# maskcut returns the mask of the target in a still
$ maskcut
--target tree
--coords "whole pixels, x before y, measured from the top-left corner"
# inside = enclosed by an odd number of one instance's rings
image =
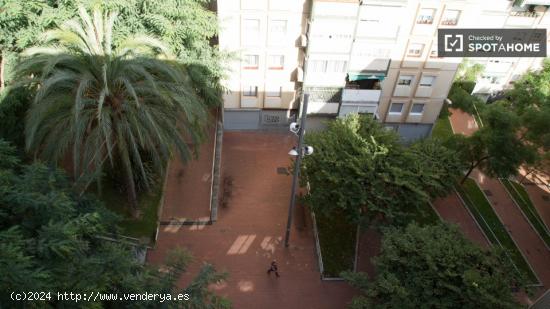
[[[115,30],[115,38],[124,38],[133,33],[146,33],[159,37],[170,46],[179,61],[183,62],[196,69],[192,77],[197,86],[208,85],[200,90],[211,94],[212,89],[218,89],[218,94],[214,97],[204,97],[211,103],[219,103],[221,99],[221,87],[218,80],[223,76],[224,71],[220,64],[220,60],[227,56],[220,53],[211,43],[218,31],[218,25],[215,12],[208,10],[209,0],[168,0],[160,2],[152,0],[114,0],[92,1],[78,0],[74,1],[8,0],[0,0],[0,30],[0,45],[3,80],[9,81],[9,73],[15,64],[14,59],[16,54],[38,42],[41,35],[45,30],[61,26],[64,22],[78,16],[78,6],[84,6],[87,10],[101,8],[108,11],[119,11],[121,16]]]
[[[460,135],[456,135],[449,139],[446,143],[448,147],[455,150],[459,158],[468,165],[467,171],[461,182],[463,183],[475,168],[479,168],[492,177],[500,177],[505,178],[517,174],[519,167],[523,164],[530,164],[536,161],[537,152],[535,148],[522,140],[518,133],[520,129],[520,121],[516,114],[508,109],[504,105],[495,103],[487,107],[483,115],[485,125],[468,138]]]
[[[503,253],[494,249],[484,250],[471,243],[454,227],[443,224],[422,227],[412,224],[403,229],[389,229],[383,234],[381,254],[374,259],[377,275],[372,281],[363,273],[343,273],[344,278],[362,291],[362,295],[355,298],[350,306],[352,308],[520,308],[511,292],[512,288],[521,284],[523,279],[517,276],[510,262]]]
[[[515,82],[513,88],[506,92],[506,96],[505,103],[512,108],[515,113],[520,117],[521,127],[520,133],[526,141],[536,146],[542,151],[547,151],[550,147],[550,126],[547,125],[550,121],[550,60],[545,60],[541,70],[527,73],[519,80]]]
[[[207,117],[207,106],[199,97],[193,86],[185,67],[172,60],[166,46],[155,38],[143,36],[127,38],[117,45],[113,44],[113,27],[117,14],[102,15],[100,11],[94,11],[93,18],[82,8],[80,14],[81,23],[73,19],[58,29],[45,33],[46,46],[27,49],[19,65],[18,76],[28,85],[39,87],[26,121],[26,145],[28,150],[51,162],[58,162],[68,154],[72,155],[75,179],[91,174],[100,175],[106,160],[113,166],[118,165],[123,170],[128,198],[136,216],[138,215],[136,182],[138,178],[147,183],[144,162],[148,157],[160,173],[174,148],[185,161],[192,154],[187,142],[199,143]]]
[[[480,75],[484,72],[485,68],[483,64],[477,63],[472,63],[468,58],[464,58],[462,62],[458,66],[456,80],[460,82],[471,82],[475,84]],[[468,92],[471,93],[471,90]]]
[[[415,177],[419,182],[419,186],[429,194],[430,198],[439,197],[443,197],[453,190],[454,182],[449,180],[457,179],[465,166],[464,162],[456,159],[455,152],[445,146],[439,141],[432,139],[425,139],[415,143],[407,150],[411,155],[408,161],[408,167],[412,170]]]
[[[60,292],[69,291],[87,293],[92,292],[107,293],[188,293],[192,299],[185,303],[167,303],[166,307],[191,308],[228,308],[228,301],[215,295],[208,289],[208,285],[222,281],[226,276],[216,272],[212,265],[204,265],[193,281],[183,289],[177,287],[177,281],[185,271],[191,259],[190,253],[182,249],[177,249],[169,254],[162,268],[144,265],[138,261],[134,252],[137,247],[119,237],[117,225],[118,218],[103,207],[93,196],[87,195],[81,197],[76,193],[63,172],[40,164],[22,165],[15,155],[16,149],[0,139],[0,217],[0,303],[9,307],[22,305],[12,301],[8,292],[49,291]],[[58,301],[53,295],[48,302],[28,302],[29,307],[84,307],[89,308],[90,302],[77,303]],[[126,308],[135,307],[136,303],[119,301],[115,302],[103,301],[91,306]],[[159,302],[140,302],[140,308],[158,308]]]
[[[457,177],[461,170],[458,163],[453,160],[454,154],[434,140],[424,141],[407,148],[399,143],[396,133],[386,130],[374,120],[365,116],[352,115],[329,123],[327,130],[306,135],[306,143],[317,149],[313,155],[305,157],[302,173],[302,181],[309,183],[310,190],[305,200],[315,211],[330,215],[344,214],[350,221],[358,223],[371,223],[382,220],[399,224],[405,222],[412,209],[426,206],[433,197],[444,195],[451,189],[449,180]]]

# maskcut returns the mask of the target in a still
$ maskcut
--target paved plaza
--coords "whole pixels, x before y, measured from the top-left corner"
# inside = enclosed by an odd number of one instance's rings
[[[230,277],[224,284],[213,287],[221,295],[227,296],[236,308],[328,308],[344,308],[356,292],[345,282],[321,282],[314,246],[314,240],[310,222],[303,228],[303,220],[296,220],[299,228],[293,227],[290,248],[285,248],[283,244],[292,177],[281,172],[291,164],[287,151],[295,144],[295,136],[286,134],[251,132],[225,132],[222,157],[223,175],[232,177],[234,181],[232,196],[227,206],[218,210],[218,222],[211,225],[162,226],[155,249],[149,252],[148,261],[160,264],[168,249],[178,246],[188,248],[198,260],[191,265],[187,275],[181,279],[184,285],[198,270],[202,261],[214,264],[218,270],[227,271]],[[194,182],[180,182],[169,186],[177,186],[181,193],[178,199],[167,199],[164,203],[176,203],[172,205],[163,205],[177,216],[174,209],[180,209],[183,214],[188,201],[195,201],[210,198],[200,190],[193,191]],[[267,275],[266,270],[274,258],[278,262],[281,275],[279,279]]]

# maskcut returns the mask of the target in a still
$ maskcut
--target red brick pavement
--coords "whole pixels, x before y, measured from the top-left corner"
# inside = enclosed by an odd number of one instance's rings
[[[489,245],[486,238],[473,218],[454,191],[453,193],[444,198],[439,198],[432,202],[436,210],[444,220],[458,225],[460,229],[467,238],[484,247],[488,247]],[[450,119],[451,125],[454,133],[459,134],[470,135],[477,130],[477,125],[474,119],[468,114],[458,109],[448,108],[451,114]]]
[[[550,225],[550,190],[546,184],[548,179],[543,174],[539,177],[533,177],[530,174],[524,182],[524,186],[529,196],[541,218],[548,228]],[[520,173],[525,173],[521,169]],[[521,175],[518,179],[522,179]]]
[[[541,218],[546,225],[550,230],[550,193],[544,190],[538,186],[534,184],[530,183],[526,183],[524,186],[530,198],[539,214],[540,214]]]
[[[482,231],[476,223],[455,192],[452,192],[451,194],[443,198],[436,199],[433,203],[434,207],[436,210],[444,220],[458,225],[459,229],[463,232],[465,236],[482,247],[486,248],[490,247],[490,245]]]
[[[508,231],[527,260],[535,272],[546,288],[550,287],[550,252],[546,247],[542,240],[522,214],[520,210],[505,190],[504,186],[497,180],[487,177],[482,173],[475,169],[471,176],[478,183],[482,190],[489,190],[491,194],[486,194],[500,220]]]
[[[550,259],[550,254],[539,237],[521,213],[517,206],[510,197],[501,183],[497,180],[489,178],[476,170],[472,173],[471,177],[475,179],[480,186],[482,190],[490,190],[493,195],[488,197],[491,203],[493,208],[508,231],[517,244],[519,248],[545,287],[537,291],[537,294],[550,286],[550,267],[548,267]],[[478,128],[474,118],[468,114],[456,109],[450,109],[452,114],[450,118],[451,124],[455,133],[461,133],[468,136],[474,133]],[[532,193],[529,193],[532,199]]]
[[[474,118],[470,114],[466,113],[459,109],[448,108],[451,114],[450,120],[453,131],[456,134],[461,134],[469,136],[475,132],[479,128]]]
[[[287,151],[295,144],[295,137],[286,134],[247,132],[225,132],[222,159],[224,175],[231,175],[234,179],[234,188],[232,197],[227,208],[219,209],[218,222],[208,226],[167,226],[161,228],[156,247],[148,256],[148,261],[160,264],[167,250],[176,246],[182,246],[189,249],[196,258],[196,262],[191,265],[187,274],[182,280],[181,284],[185,284],[197,272],[202,261],[210,262],[220,270],[229,272],[229,279],[223,284],[213,287],[218,294],[227,296],[233,302],[234,308],[344,308],[356,292],[345,282],[321,282],[315,253],[313,236],[309,225],[304,230],[293,227],[291,237],[291,246],[285,249],[282,243],[286,226],[287,210],[290,194],[291,176],[277,174],[277,167],[289,167],[290,161]],[[278,261],[281,274],[279,279],[267,276],[266,271],[273,258]],[[208,199],[203,193],[190,191],[186,196],[176,202],[187,205],[187,201],[197,198]],[[183,182],[177,186],[184,186]]]
[[[381,234],[375,230],[369,229],[361,233],[359,241],[358,255],[357,268],[358,271],[365,272],[372,278],[375,276],[375,268],[372,262],[372,258],[376,256],[380,253],[381,247]]]
[[[166,184],[164,190],[164,200],[161,218],[162,221],[170,221],[174,220],[183,221],[187,220],[192,221],[206,221],[210,219],[210,198],[212,165],[214,144],[215,127],[213,125],[208,131],[208,139],[200,146],[197,158],[185,164],[177,157],[170,161],[167,173]]]

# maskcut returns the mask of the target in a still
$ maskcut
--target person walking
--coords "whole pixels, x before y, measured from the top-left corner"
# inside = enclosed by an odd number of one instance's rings
[[[272,271],[273,272],[274,272],[277,278],[281,276],[279,275],[278,270],[278,266],[275,260],[274,259],[271,263],[270,268],[267,270],[267,274],[270,275]]]

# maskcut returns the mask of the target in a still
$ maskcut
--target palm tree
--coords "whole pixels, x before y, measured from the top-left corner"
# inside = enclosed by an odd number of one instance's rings
[[[85,176],[100,181],[104,163],[121,166],[128,196],[134,215],[138,215],[136,178],[143,179],[148,189],[145,164],[148,157],[159,171],[175,149],[185,161],[193,153],[187,143],[194,144],[201,141],[209,109],[198,94],[184,66],[174,61],[165,45],[155,38],[144,36],[121,39],[119,44],[113,44],[113,28],[117,14],[103,14],[96,9],[91,17],[83,8],[79,10],[80,20],[70,20],[58,29],[45,33],[44,46],[30,48],[22,53],[22,59],[18,67],[18,75],[26,84],[37,87],[36,96],[27,116],[25,131],[27,149],[36,155],[51,162],[58,162],[67,156],[72,156],[73,170],[77,180]]]

